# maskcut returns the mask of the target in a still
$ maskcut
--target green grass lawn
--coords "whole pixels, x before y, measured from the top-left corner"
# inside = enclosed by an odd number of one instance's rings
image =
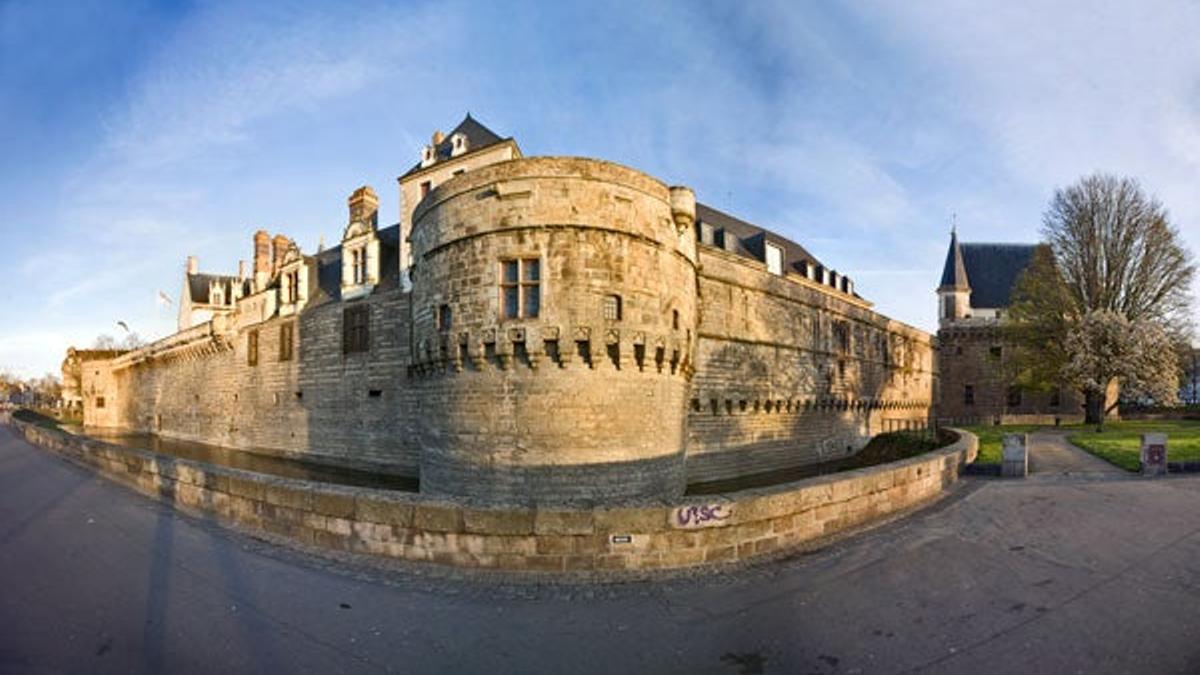
[[[980,464],[1000,464],[1002,460],[1002,435],[1013,433],[1026,433],[1042,428],[1037,425],[978,425],[976,426],[966,426],[961,428],[976,435],[979,440],[978,454],[975,463]]]
[[[1140,435],[1149,432],[1162,432],[1168,434],[1168,462],[1200,461],[1200,421],[1188,420],[1135,420],[1106,422],[1102,433],[1096,433],[1092,425],[1073,425],[1067,428],[1074,430],[1067,438],[1071,443],[1117,466],[1130,471],[1140,471]]]

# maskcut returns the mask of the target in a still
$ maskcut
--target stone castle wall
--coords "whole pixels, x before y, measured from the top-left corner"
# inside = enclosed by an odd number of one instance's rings
[[[935,378],[930,336],[873,312],[865,302],[792,274],[785,278],[767,272],[765,265],[714,248],[701,246],[699,261],[700,324],[696,374],[692,381],[688,419],[688,477],[690,482],[722,479],[847,456],[861,448],[871,436],[887,430],[923,428],[928,421]]]
[[[670,569],[733,563],[827,544],[831,537],[892,517],[940,498],[958,479],[961,467],[975,459],[978,439],[966,432],[951,446],[898,462],[737,493],[683,498],[636,506],[531,507],[441,499],[426,495],[340,486],[282,478],[164,456],[11,420],[13,428],[29,441],[148,495],[210,518],[321,548],[455,566],[545,572],[591,572]]]
[[[998,328],[994,326],[945,327],[938,333],[939,347],[937,355],[941,377],[940,399],[938,403],[938,418],[948,424],[1034,423],[1038,424],[1077,423],[1083,420],[1082,399],[1077,391],[1069,387],[1062,387],[1056,406],[1051,392],[1022,390],[1019,405],[1009,405],[1009,380],[1006,376],[1009,353]],[[967,403],[966,386],[972,387],[973,403]]]
[[[419,457],[412,433],[413,391],[407,385],[408,337],[399,318],[408,314],[408,295],[394,289],[357,302],[370,306],[370,352],[342,355],[342,303],[327,303],[303,312],[299,318],[277,318],[215,333],[209,323],[192,330],[193,338],[142,349],[84,373],[85,388],[108,393],[104,410],[92,406],[84,424],[158,433],[168,437],[246,449],[312,457],[348,465],[386,466],[390,472],[416,476]],[[280,327],[293,325],[295,345],[291,360],[280,360]],[[258,333],[258,364],[249,365],[250,333]]]
[[[507,502],[622,501],[679,497],[687,483],[728,478],[844,456],[881,431],[925,426],[936,386],[930,336],[877,314],[861,299],[794,274],[772,275],[762,263],[695,243],[693,197],[640,172],[607,162],[574,158],[530,158],[497,163],[452,177],[429,193],[413,215],[413,289],[379,288],[362,300],[316,302],[293,317],[273,318],[272,289],[241,299],[238,311],[89,369],[82,376],[88,424],[126,428],[227,446],[299,455],[419,476],[423,493]],[[500,280],[503,260],[539,260],[540,309],[536,317],[502,318]],[[370,306],[370,351],[343,354],[343,311],[359,302]],[[294,325],[296,353],[291,361],[279,360],[280,325]],[[258,365],[248,364],[249,332],[258,334]],[[619,297],[619,318],[604,308]]]

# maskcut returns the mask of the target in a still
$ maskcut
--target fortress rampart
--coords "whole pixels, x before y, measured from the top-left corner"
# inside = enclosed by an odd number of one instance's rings
[[[86,363],[80,374],[85,423],[378,470],[418,478],[422,494],[505,504],[641,503],[680,498],[689,483],[729,479],[846,456],[881,431],[925,426],[937,383],[929,335],[875,313],[846,277],[824,267],[798,245],[696,203],[692,192],[614,163],[582,158],[522,157],[511,139],[478,150],[469,129],[449,135],[461,154],[433,152],[400,179],[402,194],[421,195],[418,204],[404,203],[401,224],[378,228],[375,192],[366,186],[354,192],[341,244],[307,256],[285,237],[256,233],[254,278],[199,275],[191,260],[184,288],[204,320],[181,310],[180,332],[134,352]]]
[[[673,209],[669,188],[644,174],[611,163],[575,158],[532,158],[496,164],[452,179],[432,192],[414,215],[413,324],[416,357],[422,489],[434,494],[509,497],[536,494],[553,499],[618,499],[682,494],[684,487],[684,408],[694,356],[696,314],[694,206]],[[495,285],[507,268],[518,267],[520,292],[536,289],[538,307],[505,308]],[[450,325],[437,325],[448,312]]]

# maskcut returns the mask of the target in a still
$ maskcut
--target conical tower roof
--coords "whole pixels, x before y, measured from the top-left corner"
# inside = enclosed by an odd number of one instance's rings
[[[950,245],[947,254],[940,284],[940,288],[947,288],[970,289],[961,248],[957,239],[956,230],[952,230]]]

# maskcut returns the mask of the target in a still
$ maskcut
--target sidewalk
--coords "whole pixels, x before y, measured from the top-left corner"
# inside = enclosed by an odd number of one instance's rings
[[[1129,477],[1133,475],[1072,445],[1067,441],[1065,432],[1036,432],[1028,434],[1030,473],[1044,475],[1085,475],[1091,477]]]

